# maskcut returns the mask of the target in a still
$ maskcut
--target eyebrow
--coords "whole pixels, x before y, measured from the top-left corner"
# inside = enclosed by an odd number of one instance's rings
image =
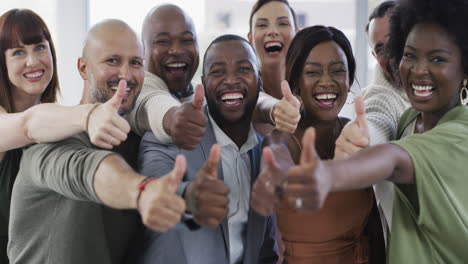
[[[319,63],[311,61],[307,61],[306,63],[305,61],[305,65],[310,65],[317,66],[321,67],[322,65]],[[346,64],[342,61],[334,61],[329,64],[331,65],[335,65],[337,64],[344,65]]]
[[[162,36],[168,36],[169,38],[170,34],[169,32],[161,32],[157,34],[153,37],[156,38]],[[186,31],[184,31],[177,34],[180,35],[184,35],[191,34],[189,35],[194,36],[193,32],[192,32],[188,30]]]
[[[452,55],[452,52],[449,51],[444,49],[434,49],[430,51],[429,54],[440,53],[445,53],[449,55]],[[417,50],[416,48],[410,45],[405,45],[405,47],[415,51]]]

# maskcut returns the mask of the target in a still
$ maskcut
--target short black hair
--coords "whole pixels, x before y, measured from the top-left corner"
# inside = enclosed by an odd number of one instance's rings
[[[206,57],[209,51],[213,45],[221,42],[234,41],[238,41],[245,42],[250,47],[253,54],[256,54],[254,49],[250,42],[244,38],[238,35],[232,34],[224,34],[226,35],[222,35],[214,39],[209,45],[206,50],[203,58],[202,75],[205,76],[205,63]],[[259,67],[258,60],[257,62],[257,68]]]
[[[388,0],[381,3],[375,8],[369,16],[368,21],[368,22],[365,29],[368,34],[370,22],[374,19],[377,18],[381,18],[385,16],[390,12],[391,12],[396,5],[397,4],[396,1],[392,0]]]
[[[272,2],[279,2],[284,4],[288,7],[292,14],[294,22],[295,28],[298,29],[297,21],[297,17],[295,12],[293,8],[292,8],[287,0],[258,0],[254,5],[252,8],[250,15],[249,22],[249,32],[252,32],[252,23],[253,17],[258,10],[266,4]]]
[[[291,88],[292,92],[298,95],[300,94],[299,80],[303,71],[303,68],[309,53],[314,47],[323,42],[330,41],[336,42],[344,52],[348,62],[349,86],[353,84],[355,75],[356,65],[355,59],[352,50],[351,44],[343,32],[333,27],[329,27],[320,25],[309,27],[303,29],[296,34],[291,43],[286,56],[286,78]]]
[[[462,61],[464,73],[468,74],[468,31],[466,27],[466,19],[468,16],[468,1],[464,0],[449,0],[445,1],[435,0],[400,0],[392,14],[390,20],[390,37],[386,47],[386,52],[392,63],[393,68],[397,70],[403,55],[403,52],[407,37],[415,25],[422,23],[433,23],[441,26],[452,37],[454,41],[459,47],[461,51]]]

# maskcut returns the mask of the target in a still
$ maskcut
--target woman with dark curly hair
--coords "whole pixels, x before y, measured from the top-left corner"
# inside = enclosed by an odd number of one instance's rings
[[[253,208],[263,215],[270,215],[275,211],[279,228],[285,248],[284,257],[285,263],[334,263],[338,264],[369,263],[370,247],[369,239],[364,231],[374,202],[372,190],[368,189],[335,193],[329,196],[322,209],[315,213],[301,207],[301,200],[294,200],[290,204],[288,193],[274,192],[267,191],[272,186],[280,187],[285,175],[285,169],[299,163],[302,150],[308,146],[300,143],[305,131],[312,126],[316,128],[319,140],[316,145],[320,158],[333,159],[336,139],[344,126],[349,120],[338,115],[346,100],[350,87],[354,80],[356,65],[350,42],[341,31],[333,27],[313,26],[299,31],[293,40],[286,56],[286,80],[290,83],[293,93],[301,99],[304,108],[297,129],[294,133],[286,133],[275,130],[264,141],[274,152],[265,151],[263,157],[266,165],[253,187],[251,203]],[[283,170],[274,170],[275,164],[272,157],[284,164]]]
[[[392,231],[390,241],[388,263],[466,263],[468,256],[466,245],[468,241],[468,202],[466,162],[468,155],[468,101],[468,32],[465,25],[468,14],[468,2],[464,0],[441,1],[437,0],[407,0],[399,3],[391,20],[391,31],[389,49],[391,57],[399,67],[401,82],[413,106],[402,116],[398,130],[399,140],[365,149],[346,159],[331,161],[321,161],[313,146],[316,133],[312,128],[305,132],[300,165],[291,168],[288,172],[288,184],[284,191],[288,194],[291,200],[300,199],[303,207],[311,209],[320,208],[329,192],[365,188],[378,181],[385,179],[395,182],[395,196]]]

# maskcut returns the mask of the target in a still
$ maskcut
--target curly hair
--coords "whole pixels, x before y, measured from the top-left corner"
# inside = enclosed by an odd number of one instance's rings
[[[439,25],[446,30],[460,48],[462,56],[462,60],[464,72],[468,74],[468,30],[466,26],[466,19],[468,16],[468,1],[464,0],[448,0],[444,1],[436,0],[400,0],[392,13],[390,20],[390,37],[386,47],[386,51],[389,57],[392,61],[393,66],[396,70],[402,58],[404,48],[408,35],[416,24],[425,23],[434,23]]]
[[[323,42],[329,41],[333,41],[338,44],[345,54],[348,62],[349,86],[352,86],[355,76],[356,64],[351,45],[349,41],[343,32],[333,27],[328,27],[320,25],[309,27],[303,29],[296,34],[291,43],[286,56],[286,78],[292,90],[292,92],[298,95],[301,93],[299,85],[300,77],[303,71],[303,68],[309,53],[314,47]]]

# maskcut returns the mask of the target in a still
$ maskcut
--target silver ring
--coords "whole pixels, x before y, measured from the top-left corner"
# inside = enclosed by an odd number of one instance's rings
[[[269,180],[268,179],[265,183],[265,187],[268,188],[270,185],[271,184]]]
[[[295,207],[299,209],[300,208],[302,208],[303,202],[301,198],[296,198],[295,203]]]

